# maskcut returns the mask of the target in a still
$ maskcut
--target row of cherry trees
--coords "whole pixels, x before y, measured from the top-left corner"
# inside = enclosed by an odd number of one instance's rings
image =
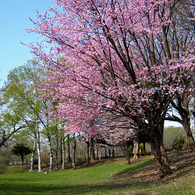
[[[184,125],[187,139],[186,146],[194,145],[189,123],[189,103],[192,98],[194,91],[193,83],[195,59],[194,51],[195,41],[194,33],[195,27],[194,2],[190,0],[114,0],[92,0],[88,1],[58,0],[55,5],[42,15],[38,13],[37,20],[33,21],[35,28],[27,31],[41,34],[45,37],[45,41],[51,45],[48,52],[44,52],[44,42],[29,45],[35,55],[45,62],[45,66],[49,72],[41,86],[43,99],[52,97],[52,101],[57,102],[54,110],[51,106],[52,113],[50,117],[58,118],[62,121],[68,121],[69,133],[82,132],[83,135],[93,136],[97,135],[112,142],[118,142],[122,136],[128,139],[141,131],[150,141],[153,152],[162,176],[172,173],[163,144],[163,134],[164,122],[169,106],[175,107],[181,116],[180,122]],[[167,119],[176,120],[176,116],[170,114]]]

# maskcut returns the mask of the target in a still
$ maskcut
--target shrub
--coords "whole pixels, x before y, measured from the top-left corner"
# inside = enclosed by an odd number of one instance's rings
[[[146,154],[146,150],[144,149],[144,145],[142,144],[140,144],[141,154],[139,155],[145,155]]]
[[[184,142],[184,138],[181,136],[177,137],[176,137],[171,145],[172,150],[179,150],[183,148]]]
[[[46,165],[48,167],[49,167],[50,161],[50,159],[48,155],[42,155],[41,157],[42,163]]]

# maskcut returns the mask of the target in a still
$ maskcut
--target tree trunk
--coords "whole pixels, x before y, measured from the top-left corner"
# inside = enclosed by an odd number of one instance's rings
[[[68,157],[68,162],[71,162],[71,158],[70,155],[71,157],[70,152],[70,135],[68,133],[67,139],[67,143]]]
[[[24,155],[21,155],[22,165],[24,165]]]
[[[161,177],[163,177],[167,175],[172,173],[168,160],[164,147],[163,140],[163,125],[160,125],[160,124],[155,127],[154,126],[153,133],[153,139],[151,141],[151,146],[157,165],[160,172]]]
[[[50,172],[53,171],[53,152],[52,147],[50,142],[49,146],[50,144],[50,161],[49,170]]]
[[[94,151],[94,142],[92,137],[90,140],[90,163],[94,161],[95,160],[94,157],[95,156]]]
[[[65,167],[65,141],[63,136],[62,141],[62,168],[64,171]]]
[[[89,141],[87,141],[86,144],[87,144],[86,147],[86,165],[89,165],[90,163],[90,159],[89,150],[90,144],[89,146]]]
[[[190,128],[190,118],[189,116],[185,116],[187,117],[183,118],[183,125],[185,134],[184,147],[185,148],[193,148],[195,145],[194,139]]]
[[[72,148],[72,167],[75,171],[76,167],[76,166],[75,162],[76,156],[75,157],[76,153],[76,145],[75,132],[73,135]]]
[[[96,160],[96,144],[94,144],[93,153],[93,159]]]
[[[38,172],[42,172],[41,161],[41,156],[40,143],[40,134],[38,129],[37,136],[37,148],[38,162]]]
[[[55,156],[55,169],[58,170],[58,161],[59,147],[59,137],[58,133],[59,133],[57,124],[55,128],[55,132],[56,136],[55,134],[56,141],[56,145]]]
[[[53,151],[51,141],[51,136],[48,132],[47,136],[49,144],[49,160],[50,158],[49,166],[49,170],[50,172],[53,171]]]
[[[115,151],[113,146],[112,151],[112,157],[115,158]]]
[[[99,160],[99,146],[100,145],[96,144],[96,159]]]
[[[128,164],[130,164],[130,157],[129,146],[130,145],[126,144],[126,156]]]
[[[139,157],[139,141],[137,136],[136,136],[133,141],[133,160],[137,160]]]
[[[171,174],[171,172],[172,172],[169,164],[168,161],[166,153],[164,151],[164,147],[162,143],[160,145],[157,140],[158,139],[154,139],[157,141],[151,143],[152,150],[156,161],[157,163],[157,165],[161,175],[161,177],[163,177],[169,174]]]
[[[33,172],[34,170],[34,159],[36,144],[36,139],[34,139],[34,142],[32,152],[30,165],[30,169],[29,172]]]
[[[181,103],[180,105],[179,103],[180,111],[180,116],[181,114],[183,124],[182,124],[184,128],[185,134],[184,148],[193,148],[195,143],[194,144],[194,140],[190,127],[190,119],[189,102],[189,97],[188,97],[189,95],[186,91],[185,93],[184,91],[183,96],[180,100],[178,97],[178,101],[182,102]]]
[[[108,151],[109,155],[109,158],[112,158],[111,152],[111,148],[109,147]]]
[[[62,141],[63,143],[62,138],[62,131],[61,129],[60,142],[60,162],[62,166]]]
[[[105,147],[105,158],[107,158],[107,147],[105,145],[104,149]]]
[[[191,148],[195,147],[195,143],[194,140],[190,127],[190,119],[189,102],[189,94],[188,92],[184,92],[183,94],[178,96],[176,102],[172,102],[172,106],[177,110],[180,115],[181,119],[175,116],[173,117],[175,121],[177,121],[181,123],[184,129],[185,134],[184,147],[185,148]]]
[[[58,167],[58,150],[59,148],[58,139],[56,139],[56,144],[55,157],[55,168],[57,171]]]

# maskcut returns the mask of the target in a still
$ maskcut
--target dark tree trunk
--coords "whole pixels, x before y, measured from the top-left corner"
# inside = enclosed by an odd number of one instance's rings
[[[71,162],[71,158],[70,155],[71,157],[70,152],[70,137],[68,133],[67,140],[67,144],[68,158],[68,162]]]
[[[113,146],[112,151],[112,157],[115,158],[115,151]]]
[[[21,155],[22,165],[24,165],[24,155]]]
[[[172,173],[168,160],[164,147],[163,140],[163,125],[160,124],[155,127],[154,126],[153,133],[153,139],[151,141],[151,146],[156,162],[161,175],[161,177],[163,177]]]
[[[194,138],[193,137],[190,127],[190,119],[189,102],[189,94],[186,92],[185,91],[182,95],[178,95],[176,101],[171,103],[173,107],[177,110],[181,118],[180,118],[176,116],[171,116],[173,117],[169,119],[171,120],[172,118],[173,120],[178,122],[181,123],[184,129],[185,134],[184,147],[185,148],[194,148],[195,146]]]
[[[89,141],[87,141],[86,144],[87,144],[86,147],[86,165],[89,165],[90,163],[90,159],[89,150],[90,144],[89,146]]]
[[[187,117],[186,115],[184,119],[183,117],[183,125],[185,134],[184,147],[185,148],[193,148],[195,145],[194,139],[190,128],[190,119],[189,114]]]
[[[189,102],[188,93],[186,92],[184,92],[182,98],[178,98],[178,102],[180,110],[180,114],[182,118],[183,128],[184,126],[185,135],[184,148],[189,148],[190,146],[190,148],[194,147],[194,140],[190,127],[190,119]]]
[[[111,153],[111,149],[110,146],[108,150],[109,154],[109,158],[112,158]]]
[[[90,162],[94,161],[95,159],[94,160],[95,155],[94,148],[94,141],[92,137],[90,140]]]
[[[96,145],[94,143],[93,152],[93,160],[96,160]]]
[[[99,146],[100,145],[96,144],[96,159],[99,160]]]

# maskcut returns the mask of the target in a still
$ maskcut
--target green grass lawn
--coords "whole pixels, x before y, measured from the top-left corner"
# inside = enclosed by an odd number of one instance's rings
[[[128,165],[126,164],[124,159],[119,159],[112,162],[101,165],[83,167],[75,170],[69,169],[61,171],[52,172],[48,174],[40,173],[24,173],[0,174],[0,194],[73,194],[143,194],[195,194],[194,181],[195,183],[195,166],[193,165],[185,168],[186,174],[182,172],[179,177],[174,177],[169,180],[160,181],[148,180],[144,181],[144,176],[140,175],[140,173],[144,174],[143,170],[149,170],[151,166],[154,166],[154,160],[150,157],[139,162]],[[148,178],[154,178],[151,174]]]

